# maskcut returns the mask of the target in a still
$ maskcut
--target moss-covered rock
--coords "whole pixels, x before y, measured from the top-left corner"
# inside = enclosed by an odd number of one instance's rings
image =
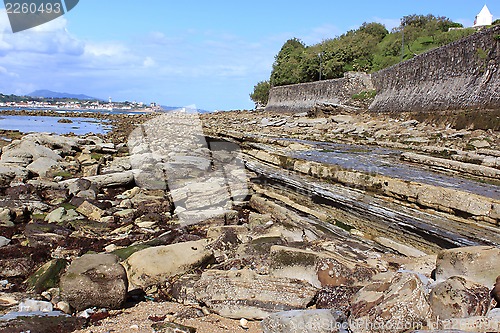
[[[63,259],[55,259],[48,262],[41,267],[33,274],[28,278],[26,282],[28,289],[35,292],[40,293],[48,289],[58,286],[60,278],[61,272],[65,269],[67,265],[67,261]]]

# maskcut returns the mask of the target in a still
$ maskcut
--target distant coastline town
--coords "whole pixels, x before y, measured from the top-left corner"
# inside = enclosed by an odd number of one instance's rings
[[[133,112],[159,112],[164,110],[161,106],[154,102],[148,104],[141,102],[131,102],[127,101],[123,102],[113,102],[111,97],[106,101],[95,99],[89,100],[85,99],[57,97],[56,98],[38,97],[25,96],[7,95],[0,94],[0,108],[27,109],[67,110],[109,111],[120,111],[118,110]]]

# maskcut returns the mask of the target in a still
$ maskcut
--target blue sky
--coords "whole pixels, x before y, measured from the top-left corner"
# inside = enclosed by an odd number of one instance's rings
[[[484,5],[484,1],[363,1],[312,1],[303,2],[262,0],[244,1],[166,1],[80,0],[79,4],[65,16],[33,29],[13,34],[3,4],[0,8],[0,93],[26,94],[38,89],[46,89],[63,92],[80,93],[102,98],[111,97],[115,100],[155,102],[171,106],[195,105],[206,110],[221,110],[254,108],[248,96],[257,82],[268,78],[274,58],[286,40],[293,37],[301,38],[308,45],[337,36],[366,22],[382,22],[390,29],[398,24],[401,17],[411,14],[431,14],[448,17],[467,26],[472,26],[475,16]],[[495,19],[500,18],[500,3],[496,0],[486,2]]]

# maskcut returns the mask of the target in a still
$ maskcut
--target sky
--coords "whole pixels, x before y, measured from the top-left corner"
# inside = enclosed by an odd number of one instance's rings
[[[450,1],[423,0],[415,1],[351,1],[313,0],[302,2],[276,0],[228,1],[172,1],[159,0],[137,1],[111,0],[80,0],[77,6],[65,15],[43,25],[13,34],[3,3],[0,8],[0,93],[22,95],[41,89],[78,94],[119,101],[154,102],[169,106],[195,105],[204,110],[252,109],[254,105],[249,96],[255,84],[269,78],[274,58],[286,40],[295,37],[310,45],[338,36],[349,30],[358,28],[363,22],[379,22],[385,24],[389,30],[398,25],[403,16],[413,14],[431,14],[448,17],[467,26],[472,26],[475,17],[485,4],[484,0]],[[496,20],[500,17],[500,1],[485,1]]]

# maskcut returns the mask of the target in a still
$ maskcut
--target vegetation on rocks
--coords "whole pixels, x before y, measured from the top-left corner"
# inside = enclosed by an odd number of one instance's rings
[[[470,28],[464,29],[460,23],[456,23],[448,18],[431,15],[418,15],[414,14],[402,17],[400,25],[389,32],[384,25],[375,22],[362,24],[358,29],[351,30],[339,36],[324,40],[317,44],[307,46],[299,38],[293,38],[286,41],[275,58],[269,82],[265,81],[258,83],[250,96],[257,105],[261,105],[267,101],[268,91],[271,87],[339,78],[346,72],[351,71],[374,72],[388,67],[435,48],[443,46],[472,34],[477,30]]]

